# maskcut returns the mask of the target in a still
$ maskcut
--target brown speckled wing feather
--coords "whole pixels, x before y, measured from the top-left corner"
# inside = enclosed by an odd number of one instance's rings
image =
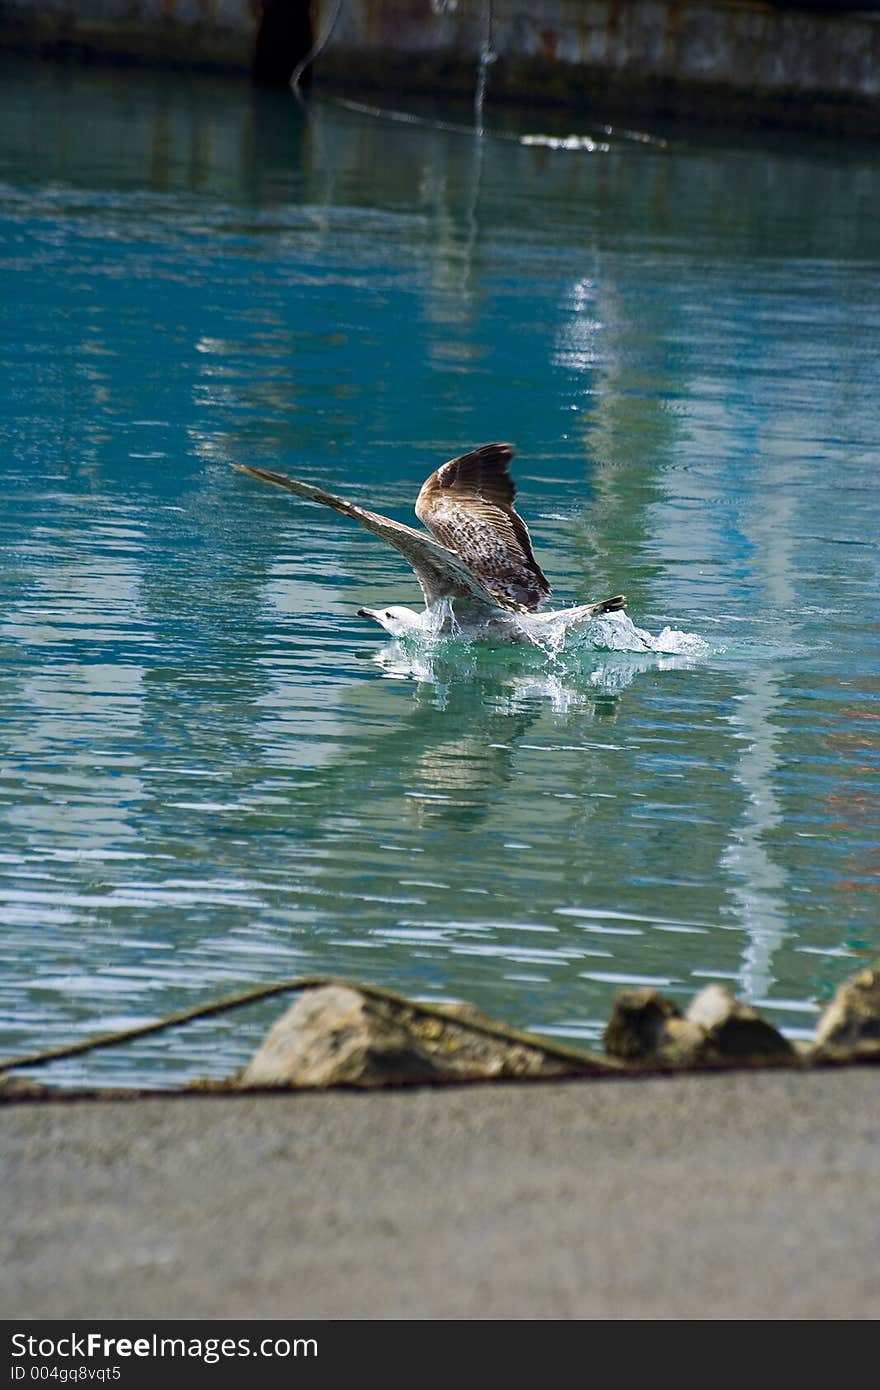
[[[551,593],[550,585],[534,558],[528,528],[514,509],[515,485],[508,471],[514,452],[511,445],[497,443],[483,446],[446,463],[427,479],[416,500],[416,514],[440,543],[454,552],[501,605],[510,609],[535,610]]]

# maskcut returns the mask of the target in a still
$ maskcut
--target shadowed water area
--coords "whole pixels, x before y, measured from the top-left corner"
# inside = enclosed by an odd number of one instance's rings
[[[878,945],[880,161],[873,147],[681,128],[651,139],[488,106],[483,138],[422,122],[401,123],[320,97],[306,115],[287,96],[237,82],[6,62],[0,83],[0,918],[3,1053],[58,1044],[286,975],[321,972],[360,978],[434,1000],[467,999],[518,1025],[589,1044],[599,1037],[617,987],[654,982],[683,1002],[711,979],[760,1004],[791,1037],[811,1030],[817,1002]],[[420,483],[442,460],[493,439],[515,441],[519,506],[558,604],[629,595],[629,618],[655,638],[664,627],[696,636],[706,645],[665,654],[394,644],[355,613],[361,605],[420,602],[413,577],[400,557],[349,520],[235,474],[233,461],[281,469],[408,522]],[[173,1085],[197,1075],[223,1076],[249,1056],[279,1002],[59,1065],[40,1075],[63,1084]]]

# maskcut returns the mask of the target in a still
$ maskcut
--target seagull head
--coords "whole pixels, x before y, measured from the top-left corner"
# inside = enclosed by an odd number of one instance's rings
[[[398,637],[417,633],[422,631],[422,624],[421,615],[409,608],[402,606],[391,606],[375,610],[364,608],[357,610],[358,616],[371,619],[376,622],[394,637]]]

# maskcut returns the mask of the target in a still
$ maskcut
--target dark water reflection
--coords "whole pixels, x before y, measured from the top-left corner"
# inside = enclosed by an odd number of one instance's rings
[[[517,142],[523,118],[507,118],[481,143],[452,131],[390,123],[322,102],[306,117],[284,97],[235,83],[13,64],[0,83],[0,391],[5,429],[0,582],[0,911],[3,921],[4,1051],[143,1020],[243,983],[306,971],[343,972],[435,998],[466,997],[523,1025],[594,1039],[619,981],[658,980],[683,1000],[710,978],[731,982],[795,1034],[810,1025],[814,1003],[878,941],[878,423],[880,166],[873,148],[787,139],[709,142],[680,129],[651,144],[612,130],[592,153]],[[417,597],[397,557],[337,518],[258,489],[226,466],[242,459],[298,472],[407,519],[421,478],[458,448],[493,437],[517,441],[521,506],[560,599],[584,600],[626,588],[636,623],[701,632],[714,650],[704,661],[642,659],[605,652],[559,666],[508,654],[455,651],[406,662],[354,616],[359,605]],[[57,1079],[154,1083],[228,1070],[244,1057],[273,1009],[57,1068]]]

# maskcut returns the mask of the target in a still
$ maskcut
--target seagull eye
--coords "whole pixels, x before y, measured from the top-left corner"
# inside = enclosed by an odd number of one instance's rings
[[[385,616],[389,618],[392,617],[392,613],[390,611],[386,611]]]

